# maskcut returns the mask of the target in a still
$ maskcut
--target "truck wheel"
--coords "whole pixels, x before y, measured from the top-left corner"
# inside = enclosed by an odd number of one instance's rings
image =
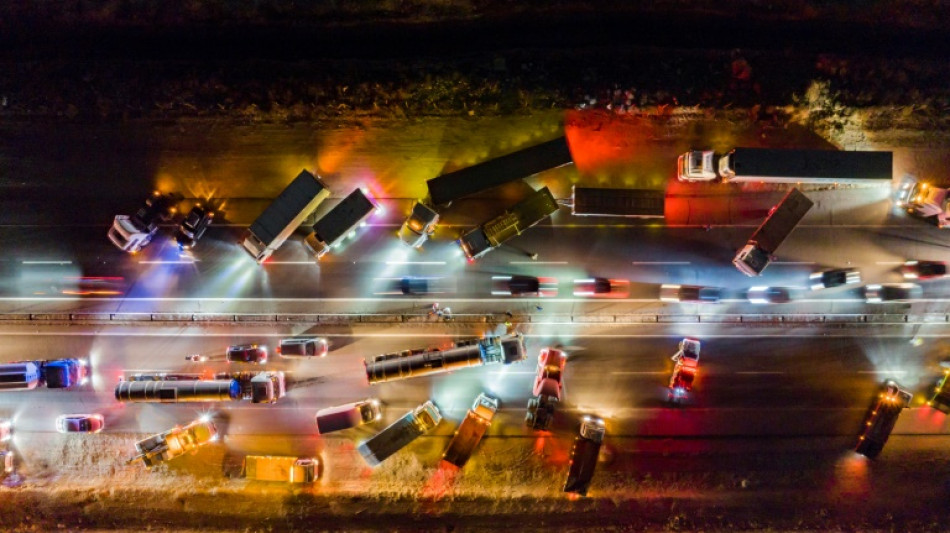
[[[535,417],[534,413],[528,412],[525,418],[525,425],[531,428],[534,428],[535,421]]]
[[[529,399],[527,406],[528,409],[533,411],[537,409],[539,404],[537,398],[532,398],[534,399]]]

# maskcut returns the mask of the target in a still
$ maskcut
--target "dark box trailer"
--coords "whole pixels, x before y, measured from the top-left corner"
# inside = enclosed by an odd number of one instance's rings
[[[329,189],[319,178],[304,169],[258,217],[251,225],[243,244],[244,247],[260,264],[276,251],[330,193]]]
[[[519,179],[526,178],[544,171],[560,167],[574,162],[565,136],[502,156],[431,179],[427,181],[430,201],[433,206],[448,204],[459,199]]]
[[[537,191],[505,213],[462,235],[457,241],[469,261],[474,260],[537,224],[558,210],[558,205],[548,188],[545,187]]]
[[[353,230],[376,210],[377,206],[361,189],[357,188],[314,224],[313,231],[306,237],[305,244],[318,259],[327,253],[345,237],[349,232]]]
[[[584,417],[578,436],[575,438],[572,450],[568,477],[564,487],[564,492],[575,493],[582,496],[586,496],[595,472],[600,450],[605,434],[605,426],[601,419],[594,417]]]
[[[648,189],[624,189],[575,187],[572,194],[572,214],[578,216],[615,216],[641,218],[665,218],[665,191]]]
[[[819,183],[867,183],[890,184],[893,176],[893,152],[876,151],[799,150],[795,149],[736,148],[720,159],[719,170],[724,181],[731,182]]]
[[[771,253],[775,253],[779,247],[787,238],[813,205],[813,202],[797,189],[791,189],[767,218],[750,237],[750,241],[756,242],[759,247]]]

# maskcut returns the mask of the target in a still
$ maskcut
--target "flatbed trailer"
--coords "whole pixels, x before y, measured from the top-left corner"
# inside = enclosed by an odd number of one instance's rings
[[[545,187],[537,191],[505,213],[462,235],[457,242],[470,262],[474,260],[537,224],[558,210],[558,205],[548,188]]]
[[[573,189],[571,201],[572,214],[576,216],[615,216],[635,218],[665,218],[665,191],[650,189],[626,189],[575,187]]]

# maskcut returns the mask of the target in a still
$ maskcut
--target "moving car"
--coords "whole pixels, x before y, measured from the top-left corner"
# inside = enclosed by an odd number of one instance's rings
[[[379,278],[375,281],[379,282],[375,294],[382,295],[404,295],[409,296],[413,295],[442,294],[454,291],[453,283],[445,278],[437,277],[423,277],[407,276],[399,278]]]
[[[920,280],[922,281],[947,277],[947,263],[938,261],[907,261],[902,265],[901,270],[904,278],[908,280]]]
[[[922,295],[922,288],[918,285],[911,283],[887,283],[883,284],[866,285],[865,290],[865,294],[867,303],[879,303],[887,301],[903,301],[920,298]]]
[[[328,341],[324,338],[293,338],[281,340],[276,350],[281,357],[298,357],[305,358],[326,356],[328,352]]]
[[[104,420],[101,414],[65,414],[56,418],[56,428],[59,433],[98,433],[104,429]]]
[[[492,276],[492,295],[518,296],[523,295],[536,295],[540,297],[556,297],[558,292],[557,285],[557,280],[553,278],[524,276],[516,275],[518,276]]]
[[[0,442],[5,442],[9,441],[12,437],[12,422],[7,419],[2,419],[0,422]]]
[[[660,297],[661,301],[674,302],[711,303],[718,303],[721,298],[721,289],[717,287],[708,287],[688,285],[668,284],[662,284],[660,290]]]
[[[567,357],[566,353],[560,350],[552,348],[543,348],[539,355],[537,373],[532,392],[534,397],[529,399],[525,421],[526,425],[537,430],[547,430],[553,420],[555,405],[560,402],[562,397],[562,379]]]
[[[261,346],[257,344],[248,344],[246,345],[233,345],[228,347],[227,352],[227,362],[233,362],[252,363],[263,364],[267,363],[268,355],[266,346]]]
[[[176,233],[176,240],[180,250],[191,249],[204,234],[214,217],[213,211],[198,204],[194,206],[181,223]]]
[[[757,304],[770,304],[787,303],[792,300],[791,291],[787,288],[779,287],[757,286],[749,289],[747,293],[747,298],[750,303]]]
[[[844,269],[835,269],[812,273],[809,277],[811,291],[838,287],[851,284],[857,284],[861,282],[860,272],[856,269],[846,268]]]
[[[629,281],[625,280],[597,277],[595,278],[590,278],[574,280],[574,288],[573,292],[574,296],[611,297],[622,297],[629,293]]]

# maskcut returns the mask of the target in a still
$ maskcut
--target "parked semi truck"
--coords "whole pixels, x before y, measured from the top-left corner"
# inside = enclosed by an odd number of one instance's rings
[[[457,429],[443,454],[442,459],[459,468],[464,467],[480,441],[491,425],[494,416],[499,406],[498,400],[481,392],[475,400],[473,405]]]
[[[536,430],[548,430],[553,420],[556,407],[562,400],[563,384],[563,373],[566,365],[567,355],[564,351],[552,348],[543,348],[539,355],[535,380],[532,392],[533,397],[528,400],[525,424],[529,427]]]
[[[30,390],[42,386],[52,389],[70,389],[88,383],[90,373],[87,360],[82,359],[68,358],[53,360],[41,360],[13,362],[0,364],[0,390]]]
[[[758,227],[744,247],[739,250],[733,261],[738,270],[748,276],[759,276],[773,259],[778,248],[790,234],[813,205],[812,201],[794,187],[783,198],[777,206],[773,207],[765,221]]]
[[[372,466],[376,466],[420,436],[434,429],[440,422],[442,417],[438,409],[430,400],[408,413],[386,428],[358,446],[358,451],[367,463]]]
[[[573,161],[566,138],[562,137],[527,148],[468,167],[428,180],[427,185],[429,193],[426,198],[418,201],[413,205],[409,217],[398,232],[401,240],[409,246],[421,247],[430,235],[434,232],[439,220],[438,209],[448,205],[457,200],[500,185],[572,163]]]
[[[571,456],[571,460],[567,480],[564,487],[564,492],[575,493],[582,496],[586,496],[592,480],[598,460],[599,453],[605,434],[605,426],[602,419],[591,416],[584,416],[580,427],[579,434],[574,441]]]
[[[927,404],[932,407],[946,414],[950,414],[950,369],[944,371],[944,374],[935,388],[934,394]]]
[[[726,182],[816,183],[824,184],[845,183],[875,184],[890,185],[893,175],[893,152],[751,148],[736,148],[718,158],[718,166],[712,151],[691,151],[681,155],[678,161],[678,176],[681,181],[710,181],[720,177]]]
[[[108,232],[108,237],[113,244],[121,250],[134,254],[149,244],[158,230],[160,223],[169,221],[174,213],[177,205],[182,197],[171,194],[164,195],[156,191],[145,200],[145,206],[132,215],[116,215],[112,226]]]
[[[572,209],[572,214],[576,216],[617,216],[635,218],[665,218],[665,191],[649,189],[631,189],[591,188],[574,186],[569,204]]]
[[[153,379],[154,377],[165,378],[160,374],[136,374],[131,379],[119,381],[116,385],[114,395],[119,402],[151,403],[217,402],[222,401],[249,400],[253,403],[273,403],[286,394],[285,375],[280,371],[221,373],[215,375],[213,379],[189,379],[187,375],[174,375],[172,379]]]
[[[167,431],[149,437],[134,444],[138,454],[126,462],[130,464],[141,460],[147,469],[180,456],[186,453],[196,453],[199,447],[217,439],[217,429],[210,417],[204,416],[183,427],[178,426]]]
[[[244,248],[253,256],[258,263],[262,263],[273,254],[316,208],[322,202],[330,195],[330,191],[320,178],[305,170],[303,170],[258,217],[251,225],[243,243]]]
[[[509,364],[521,361],[526,357],[523,340],[521,333],[501,336],[490,336],[480,339],[456,342],[452,347],[444,350],[436,349],[410,350],[377,356],[371,362],[364,362],[368,382],[372,384],[446,372],[462,368],[494,364]]]
[[[457,241],[468,260],[472,261],[480,257],[548,217],[559,209],[557,203],[547,186],[533,193],[527,198],[503,214],[462,235]]]
[[[377,205],[368,197],[364,190],[358,188],[349,195],[314,224],[313,229],[305,240],[306,246],[315,257],[319,259],[342,241],[349,234],[353,232],[377,209]]]
[[[692,338],[685,338],[680,341],[678,350],[672,357],[674,364],[674,369],[668,385],[668,401],[675,403],[687,399],[692,390],[695,377],[698,371],[698,364],[701,347],[700,341]]]
[[[246,456],[244,463],[244,475],[248,480],[285,482],[292,483],[311,483],[319,479],[321,474],[321,464],[319,459],[315,457],[304,458],[281,456]]]
[[[916,216],[927,219],[932,218],[940,229],[950,227],[950,196],[948,196],[948,188],[936,187],[930,184],[918,181],[916,177],[908,175],[902,179],[898,189],[895,204],[909,213]]]
[[[865,418],[855,451],[872,459],[879,455],[887,441],[893,429],[902,410],[909,405],[912,398],[912,394],[901,389],[899,385],[893,380],[886,380],[882,386],[880,391],[872,403]]]

